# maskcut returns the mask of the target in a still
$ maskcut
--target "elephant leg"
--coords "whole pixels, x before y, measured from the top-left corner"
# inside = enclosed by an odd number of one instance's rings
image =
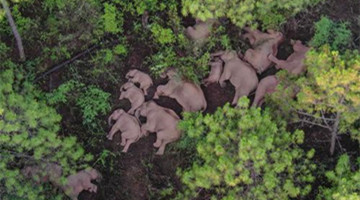
[[[226,69],[225,67],[224,71],[221,76],[219,80],[219,83],[222,88],[224,88],[226,86],[225,81],[229,79],[230,79],[230,74]]]
[[[163,155],[165,150],[166,145],[172,141],[163,141],[158,150],[156,153],[156,155]]]
[[[118,130],[119,129],[113,126],[111,130],[107,136],[106,137],[110,140],[112,140],[114,135]]]
[[[162,142],[162,141],[158,136],[156,140],[156,141],[153,145],[154,147],[159,148],[161,146]]]
[[[97,186],[93,184],[90,182],[89,184],[85,184],[87,185],[83,187],[87,189],[85,190],[88,190],[90,192],[96,192],[97,190]]]
[[[234,98],[232,102],[233,107],[234,106],[237,105],[239,98],[244,97],[242,96],[246,96],[251,92],[248,92],[248,91],[241,88],[236,88]]]
[[[123,150],[121,151],[123,152],[127,152],[130,145],[136,141],[132,139],[130,139],[128,140],[127,141]]]
[[[125,146],[126,142],[126,138],[122,136],[121,140],[121,144],[119,145],[124,146]]]
[[[270,54],[268,57],[268,59],[276,64],[276,68],[279,69],[279,68],[282,69],[286,68],[286,61],[277,59],[274,55]]]
[[[262,101],[265,95],[265,90],[263,88],[259,87],[258,87],[256,91],[254,100],[252,106],[254,107],[259,106],[260,102],[261,101]]]

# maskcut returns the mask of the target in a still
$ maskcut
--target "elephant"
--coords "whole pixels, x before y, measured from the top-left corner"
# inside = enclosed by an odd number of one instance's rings
[[[205,21],[202,21],[198,19],[196,19],[196,24],[193,26],[192,27],[190,26],[186,28],[185,35],[187,35],[191,40],[196,41],[202,42],[210,36],[212,25],[217,21],[214,19],[209,19]]]
[[[248,39],[251,46],[254,47],[255,47],[266,41],[277,37],[281,33],[270,29],[266,31],[268,32],[266,33],[262,32],[256,29],[254,30],[249,27],[245,27],[244,30],[248,33],[246,33],[243,35],[242,36],[243,39]]]
[[[136,69],[131,69],[126,75],[125,77],[131,82],[135,83],[139,83],[140,85],[140,89],[142,89],[145,95],[149,94],[147,92],[148,88],[152,86],[153,84],[153,82],[150,76],[147,74],[143,72]]]
[[[211,62],[210,61],[211,70],[209,74],[208,78],[205,79],[201,82],[206,86],[207,86],[211,83],[215,83],[219,82],[219,80],[223,70],[223,63],[221,59],[215,59],[215,61]]]
[[[268,33],[261,33],[260,31],[256,30],[253,31],[249,30],[250,31],[247,36],[245,33],[245,37],[249,38],[251,44],[253,44],[253,49],[249,49],[245,52],[244,59],[246,61],[251,64],[254,69],[260,74],[270,67],[271,63],[273,63],[269,60],[268,56],[271,55],[276,56],[277,54],[279,44],[284,40],[283,34],[282,33],[269,30]]]
[[[180,119],[173,110],[165,108],[158,106],[154,101],[150,101],[143,104],[139,109],[139,116],[143,116],[147,118],[146,123],[141,126],[141,130],[142,134],[146,134],[150,132],[156,132],[157,137],[156,141],[153,145],[154,147],[159,148],[155,155],[163,155],[167,144],[175,141],[179,139],[181,134],[180,130],[177,129],[177,124]]]
[[[290,41],[293,46],[293,48],[294,52],[285,60],[280,60],[275,57],[275,56],[270,54],[268,57],[269,59],[270,60],[276,64],[275,68],[280,69],[285,69],[290,73],[296,75],[298,75],[305,71],[306,65],[305,67],[304,61],[306,54],[310,49],[310,48],[302,44],[300,40],[296,40],[298,41]]]
[[[111,122],[111,120],[116,120],[116,122],[112,127],[110,131],[107,136],[108,140],[112,140],[115,133],[119,131],[121,132],[121,146],[125,146],[122,152],[127,152],[130,145],[135,142],[139,140],[143,135],[141,133],[140,125],[138,119],[133,116],[130,115],[123,110],[119,109],[114,111],[111,115],[108,120],[108,122]]]
[[[270,75],[260,80],[259,84],[256,90],[255,97],[252,105],[253,107],[260,106],[263,104],[264,98],[266,94],[270,94],[274,92],[279,82],[275,75]]]
[[[214,53],[210,56],[216,57],[214,56],[220,56],[220,59],[224,61],[225,65],[224,64],[224,69],[219,81],[221,87],[225,87],[225,80],[229,80],[231,84],[235,87],[235,93],[234,98],[231,105],[237,105],[238,100],[240,97],[249,95],[251,91],[255,90],[258,84],[258,79],[255,71],[249,64],[245,62],[240,59],[235,51],[219,51],[221,52]]]
[[[145,97],[143,91],[134,85],[134,83],[130,82],[126,82],[121,88],[121,93],[119,99],[120,100],[124,99],[128,99],[130,101],[131,105],[131,107],[128,113],[133,114],[134,114],[135,110],[144,103],[145,99]]]
[[[87,191],[96,193],[97,191],[97,186],[90,181],[95,180],[100,181],[101,177],[101,174],[96,170],[92,168],[82,170],[78,172],[75,174],[68,176],[67,179],[66,184],[62,185],[61,187],[66,195],[70,197],[73,200],[78,200],[78,195],[84,190],[89,190]]]
[[[35,183],[43,183],[50,182],[54,184],[54,185],[58,185],[60,179],[62,175],[62,170],[61,166],[58,165],[53,163],[46,163],[48,164],[40,165],[28,166],[24,167],[21,171],[23,175],[27,178],[31,178],[37,182]]]
[[[158,86],[155,93],[153,98],[158,100],[159,96],[167,96],[176,99],[177,102],[182,106],[183,110],[184,111],[193,112],[201,110],[203,111],[207,108],[207,103],[203,92],[201,88],[197,85],[191,82],[182,80],[178,80],[175,78],[170,78],[170,79],[167,84]]]

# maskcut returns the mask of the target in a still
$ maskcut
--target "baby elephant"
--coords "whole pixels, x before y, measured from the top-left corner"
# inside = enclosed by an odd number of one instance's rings
[[[252,106],[260,106],[263,104],[264,98],[266,94],[270,94],[274,92],[279,82],[274,74],[270,76],[268,76],[260,80],[259,84],[256,91],[254,100]]]
[[[156,142],[154,143],[154,147],[159,148],[156,154],[159,155],[163,155],[167,144],[175,141],[179,139],[181,133],[177,128],[177,124],[180,119],[173,110],[165,108],[158,106],[154,101],[150,101],[143,104],[139,109],[139,115],[147,118],[146,122],[141,128],[142,134],[146,134],[149,132],[156,132],[157,136]]]
[[[205,22],[198,19],[196,19],[196,23],[192,28],[191,26],[187,27],[185,33],[191,40],[196,41],[202,41],[206,39],[210,36],[211,30],[211,28],[213,24],[216,20],[212,19],[206,20]]]
[[[302,44],[300,40],[296,40],[298,41],[291,41],[293,48],[294,52],[285,60],[280,60],[275,57],[275,56],[270,54],[268,57],[269,59],[270,60],[276,64],[276,68],[279,69],[285,69],[290,73],[296,75],[300,74],[305,71],[306,65],[305,67],[304,61],[306,53],[308,52],[310,48]]]
[[[131,105],[131,107],[128,113],[133,114],[134,114],[135,110],[144,103],[145,99],[143,91],[137,87],[131,82],[127,82],[120,88],[121,92],[121,94],[118,100],[127,99],[130,101]]]
[[[250,31],[248,36],[247,36],[250,40],[250,42],[253,46],[254,49],[249,49],[245,52],[244,59],[245,61],[249,62],[256,71],[260,74],[270,67],[271,63],[272,62],[268,59],[268,55],[272,55],[276,56],[277,54],[279,44],[284,40],[283,35],[282,33],[269,30],[268,33],[261,33],[261,32],[257,30],[253,31],[247,30]]]
[[[101,177],[100,173],[96,170],[91,168],[89,169],[82,170],[74,174],[69,176],[68,175],[66,184],[62,186],[61,187],[66,195],[70,197],[73,200],[78,200],[78,196],[83,190],[87,190],[90,192],[97,192],[97,186],[90,182],[93,180],[98,180],[98,182],[101,178]]]
[[[201,82],[206,86],[207,86],[212,83],[216,83],[220,81],[219,80],[221,76],[223,69],[223,63],[220,58],[216,58],[215,61],[211,62],[210,61],[211,70],[209,75],[208,78],[205,79]]]
[[[131,69],[126,75],[126,79],[127,79],[131,82],[135,83],[139,83],[140,85],[140,89],[142,89],[145,95],[149,94],[147,92],[148,88],[152,86],[153,84],[153,82],[150,76],[147,74],[136,69]]]
[[[158,100],[159,96],[167,96],[176,99],[177,102],[182,106],[183,110],[183,111],[194,112],[201,110],[203,111],[207,108],[207,103],[203,92],[201,88],[197,85],[188,81],[178,80],[175,78],[173,78],[169,80],[169,81],[166,85],[162,85],[158,86],[154,96],[153,98]]]
[[[238,100],[240,97],[249,95],[251,91],[255,90],[258,84],[258,79],[255,70],[248,64],[240,59],[235,51],[222,51],[217,53],[212,54],[212,56],[219,56],[225,62],[224,69],[219,81],[221,87],[225,87],[225,80],[229,80],[231,84],[235,87],[235,95],[231,105],[237,105]]]
[[[109,124],[110,124],[112,120],[116,120],[116,122],[112,127],[110,131],[107,136],[108,140],[112,140],[115,133],[119,131],[121,132],[121,146],[125,146],[122,152],[127,152],[130,145],[135,142],[139,140],[142,136],[140,126],[138,121],[135,117],[128,114],[123,110],[122,109],[118,109],[113,112],[110,116],[108,120]]]

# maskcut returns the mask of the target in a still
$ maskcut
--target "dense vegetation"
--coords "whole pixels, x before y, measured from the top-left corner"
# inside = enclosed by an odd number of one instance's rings
[[[104,176],[96,196],[87,199],[297,199],[355,200],[360,199],[360,32],[360,12],[347,7],[360,7],[358,0],[350,0],[344,5],[334,0],[272,0],[266,1],[244,0],[180,0],[116,0],[112,1],[84,0],[1,0],[0,15],[0,199],[66,199],[61,190],[48,183],[39,183],[24,176],[21,171],[26,165],[45,165],[52,162],[61,165],[64,177],[88,166],[98,169]],[[220,100],[231,92],[221,94],[215,86],[206,89],[206,94],[214,99],[207,105],[216,112],[183,113],[179,127],[182,131],[182,138],[169,148],[162,158],[156,157],[149,147],[153,143],[151,136],[140,139],[138,147],[135,143],[127,154],[121,154],[115,142],[107,141],[105,137],[107,130],[106,120],[111,110],[126,106],[128,102],[118,101],[120,85],[125,82],[125,73],[132,67],[149,73],[157,84],[160,75],[170,67],[175,67],[184,79],[200,84],[202,79],[208,75],[211,53],[221,50],[233,50],[244,53],[250,45],[241,37],[244,26],[257,27],[261,30],[274,29],[281,31],[288,39],[279,49],[280,56],[290,55],[288,40],[301,38],[311,49],[306,56],[307,72],[296,76],[284,71],[275,73],[280,81],[275,93],[266,97],[266,104],[261,108],[249,108],[250,98],[241,98],[236,109]],[[189,40],[185,33],[186,27],[195,25],[195,19],[217,19],[211,29],[210,37],[206,41],[196,42]],[[274,66],[266,74],[275,74]],[[173,108],[178,106],[171,103],[163,104]],[[341,10],[345,6],[347,14]]]

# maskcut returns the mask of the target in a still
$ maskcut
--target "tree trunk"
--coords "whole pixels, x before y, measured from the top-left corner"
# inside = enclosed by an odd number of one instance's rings
[[[331,157],[334,153],[335,149],[335,145],[337,137],[337,133],[340,120],[340,114],[341,113],[337,112],[335,122],[332,128],[331,137],[330,156],[331,154]]]
[[[12,31],[15,37],[17,44],[21,61],[24,61],[25,59],[25,55],[23,46],[21,37],[17,30],[15,23],[11,14],[11,12],[7,4],[6,0],[1,0],[2,4],[4,9],[9,23],[12,29]]]

